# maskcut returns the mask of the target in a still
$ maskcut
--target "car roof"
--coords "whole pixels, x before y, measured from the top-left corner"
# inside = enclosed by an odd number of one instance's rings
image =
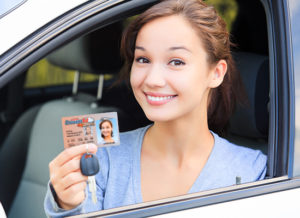
[[[32,0],[28,0],[18,7],[8,13],[0,19],[0,27],[1,31],[0,38],[0,55],[1,55],[28,36],[40,28],[61,15],[74,8],[89,0],[76,0],[68,1],[54,0],[48,1]]]

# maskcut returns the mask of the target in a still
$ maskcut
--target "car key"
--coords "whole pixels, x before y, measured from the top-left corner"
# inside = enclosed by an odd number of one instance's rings
[[[97,203],[96,190],[97,190],[96,187],[95,176],[89,176],[88,179],[89,191],[91,192],[92,196],[92,200],[95,205]]]
[[[96,191],[96,187],[95,176],[99,171],[99,162],[97,157],[96,156],[96,155],[89,153],[85,153],[81,158],[80,162],[80,166],[82,174],[88,176],[88,180],[89,190],[90,191],[92,195],[92,199],[93,203],[97,203]]]
[[[100,166],[99,168],[99,163],[98,159],[96,155],[86,152],[81,158],[80,162],[80,166],[82,174],[88,176],[88,180],[89,190],[90,191],[92,195],[92,199],[93,203],[97,203],[96,190],[97,190],[96,188],[95,175],[99,172]],[[88,146],[87,149],[88,151]]]

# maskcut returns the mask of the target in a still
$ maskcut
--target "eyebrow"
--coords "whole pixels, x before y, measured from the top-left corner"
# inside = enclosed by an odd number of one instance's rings
[[[135,49],[141,50],[143,51],[147,50],[145,48],[140,46],[136,46]]]
[[[183,46],[173,46],[175,47],[170,47],[168,50],[172,51],[177,50],[185,50],[191,53],[192,53],[191,50],[190,50],[187,48]],[[136,46],[135,49],[142,50],[142,51],[146,51],[146,49],[144,47],[140,46]]]
[[[172,47],[168,49],[172,51],[177,50],[185,50],[191,53],[192,53],[191,50],[190,50],[187,48],[183,46],[174,46],[176,47]]]

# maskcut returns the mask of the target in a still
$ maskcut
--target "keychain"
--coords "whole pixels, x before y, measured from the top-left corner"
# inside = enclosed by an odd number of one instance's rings
[[[80,168],[83,175],[88,176],[89,191],[91,192],[92,196],[93,203],[97,203],[96,190],[96,185],[95,176],[99,171],[100,170],[99,163],[98,159],[96,155],[88,152],[88,144],[86,145],[87,151],[86,153],[82,155],[80,162]]]

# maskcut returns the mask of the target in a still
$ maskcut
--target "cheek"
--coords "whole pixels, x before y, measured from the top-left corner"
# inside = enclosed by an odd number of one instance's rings
[[[206,63],[201,63],[203,64],[198,63],[198,64],[194,66],[193,71],[191,78],[191,82],[207,87],[209,83],[210,79],[210,75],[209,70],[206,65]]]
[[[177,91],[192,96],[197,93],[201,93],[208,88],[208,85],[209,79],[207,75],[207,72],[202,70],[198,68],[190,68],[189,70],[184,73],[172,78],[169,78],[170,83],[168,84],[172,84],[174,89],[177,89]]]
[[[131,70],[130,77],[130,83],[133,90],[134,91],[142,85],[145,77],[145,72],[144,74],[143,70],[139,69],[139,70],[133,66]]]
[[[199,81],[201,80],[197,72],[192,68],[188,68],[183,71],[175,72],[168,74],[168,77],[165,79],[167,80],[169,85],[176,89],[183,90],[189,90],[195,88],[195,84],[200,85],[200,83]]]

